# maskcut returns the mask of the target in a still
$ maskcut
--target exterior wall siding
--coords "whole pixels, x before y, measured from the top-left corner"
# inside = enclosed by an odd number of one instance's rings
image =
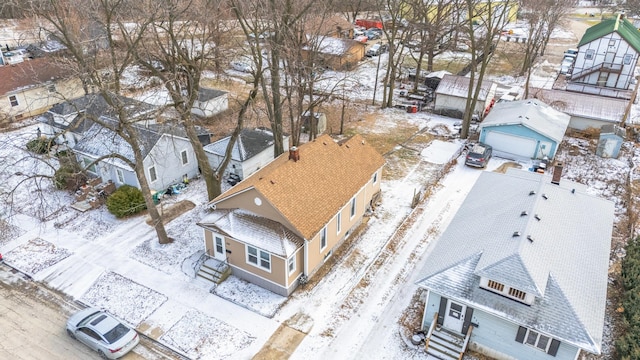
[[[198,173],[198,166],[192,146],[187,140],[179,138],[174,138],[165,135],[161,137],[152,150],[144,160],[144,166],[147,179],[151,188],[157,191],[165,190],[169,186],[176,183],[181,182],[185,174],[190,178],[195,177]],[[152,182],[150,178],[149,167],[155,166],[157,180]],[[188,163],[184,165],[182,163],[181,154],[183,150],[187,152]]]
[[[193,114],[204,117],[210,117],[215,115],[224,111],[228,108],[228,98],[226,93],[222,95],[205,102],[196,101],[191,111]]]
[[[604,125],[613,123],[613,122],[602,120],[590,119],[582,117],[575,116],[571,116],[569,126],[570,128],[578,130],[585,130],[589,128],[600,129]]]
[[[43,113],[50,109],[53,105],[85,95],[80,80],[74,79],[62,80],[42,85],[38,85],[25,90],[13,91],[3,95],[0,99],[0,113],[4,113],[13,117],[26,117],[35,116]],[[16,96],[18,101],[18,106],[12,106],[9,100],[9,96]],[[48,92],[47,85],[55,84],[56,92]]]
[[[608,78],[606,84],[599,84],[609,87],[626,90],[630,88],[630,83],[633,77],[635,66],[638,60],[638,54],[618,33],[613,32],[580,47],[578,55],[575,62],[573,74],[577,74],[585,70],[606,62],[616,64],[622,65],[621,75],[611,73]],[[576,81],[592,85],[598,85],[599,76],[600,72],[597,71]],[[623,61],[626,53],[632,55],[630,64],[625,65]],[[592,59],[586,59],[586,54],[587,50],[594,50],[595,53]],[[608,44],[611,40],[615,41],[615,46],[610,49]],[[606,55],[612,52],[616,52],[613,57]]]

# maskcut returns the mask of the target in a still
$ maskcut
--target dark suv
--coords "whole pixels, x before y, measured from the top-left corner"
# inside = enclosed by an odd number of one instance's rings
[[[492,146],[477,142],[472,144],[468,147],[468,151],[465,162],[465,165],[484,168],[487,164],[492,155]]]

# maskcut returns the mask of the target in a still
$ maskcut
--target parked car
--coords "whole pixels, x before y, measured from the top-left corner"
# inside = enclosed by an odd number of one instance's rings
[[[489,161],[492,155],[492,146],[488,145],[478,142],[479,143],[474,143],[469,146],[468,151],[465,162],[465,165],[484,168]]]
[[[383,33],[382,29],[381,29],[377,27],[372,27],[366,30],[369,31],[377,33],[380,37],[384,34]]]
[[[78,340],[97,352],[102,357],[108,359],[117,359],[123,356],[135,347],[139,342],[139,337],[137,332],[112,316],[101,310],[91,307],[80,311],[71,316],[67,322],[66,326],[66,330],[69,336]]]
[[[357,36],[354,40],[362,43],[366,43],[368,41],[368,37],[364,35],[360,36]]]
[[[564,58],[562,61],[560,68],[560,74],[566,75],[570,75],[571,73],[572,68],[574,60],[575,59],[569,58]]]
[[[365,32],[365,36],[370,40],[380,39],[380,37],[381,37],[379,33],[374,31],[368,30],[366,31]]]
[[[354,39],[358,38],[360,36],[364,36],[365,34],[363,30],[358,29],[354,29]]]
[[[232,69],[241,72],[250,73],[254,70],[252,65],[249,61],[241,60],[235,60],[230,63]]]
[[[365,55],[368,57],[377,56],[388,51],[388,44],[387,44],[378,43],[374,44],[367,50]]]

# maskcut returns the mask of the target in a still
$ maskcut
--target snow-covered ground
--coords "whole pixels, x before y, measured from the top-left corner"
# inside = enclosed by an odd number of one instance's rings
[[[301,288],[286,299],[233,277],[214,289],[194,278],[193,264],[203,250],[202,230],[194,224],[206,214],[206,197],[202,180],[193,181],[185,191],[162,206],[185,200],[193,202],[196,207],[166,225],[173,244],[159,245],[143,216],[119,220],[102,208],[81,213],[69,208],[73,196],[53,188],[48,180],[28,182],[7,204],[1,204],[0,249],[7,263],[86,304],[104,308],[154,338],[193,359],[248,359],[259,351],[281,324],[288,324],[306,334],[291,356],[295,359],[358,359],[363,358],[386,359],[427,358],[423,350],[407,342],[399,322],[416,292],[415,275],[426,259],[430,246],[444,230],[482,170],[465,167],[460,158],[447,173],[446,164],[457,157],[463,142],[454,139],[433,141],[417,150],[418,160],[407,167],[402,178],[382,178],[383,200],[364,229],[348,246],[341,258],[315,286]],[[619,218],[624,212],[624,202],[614,183],[605,180],[622,178],[633,169],[628,165],[638,159],[633,144],[627,143],[621,159],[604,161],[592,155],[577,157],[567,152],[560,155],[565,162],[567,178],[586,183],[592,193],[616,201]],[[36,124],[15,131],[0,133],[0,180],[0,193],[14,187],[26,175],[37,173],[52,174],[51,169],[24,150],[26,142],[36,136]],[[455,120],[425,113],[411,114],[395,109],[376,110],[375,132],[387,133],[398,127],[413,127],[433,135],[454,132]],[[353,99],[364,100],[373,98],[377,62],[375,58],[364,63],[353,73],[325,72],[323,77],[345,80],[344,94]],[[410,205],[415,192],[429,188],[430,195],[413,210]],[[522,84],[523,79],[506,77],[493,79],[505,87]],[[534,82],[547,86],[550,76],[538,73],[533,78]],[[485,171],[493,171],[506,161],[494,157]],[[582,149],[590,147],[577,140],[568,144]],[[382,92],[378,86],[375,99],[381,100]],[[381,68],[387,60],[383,54],[380,58]],[[335,81],[326,80],[326,86],[335,85]],[[156,94],[149,94],[149,98],[160,99]],[[530,164],[521,164],[526,171]]]

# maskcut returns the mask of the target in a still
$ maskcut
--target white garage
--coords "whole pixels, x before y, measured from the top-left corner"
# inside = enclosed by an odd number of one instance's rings
[[[517,101],[497,103],[483,121],[480,126],[480,141],[492,146],[494,156],[517,160],[541,159],[545,157],[552,159],[558,147],[564,136],[570,120],[570,116],[554,109],[538,100],[529,99]]]

